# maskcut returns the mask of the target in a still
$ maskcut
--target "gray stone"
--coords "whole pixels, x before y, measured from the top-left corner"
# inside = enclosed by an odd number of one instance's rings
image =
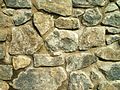
[[[111,44],[119,40],[120,40],[120,35],[108,35],[107,34],[106,39],[107,44]]]
[[[40,49],[40,48],[43,44],[43,40],[42,39],[33,28],[29,25],[25,25],[23,26],[17,27],[13,27],[12,32],[12,39],[10,47],[10,54],[32,54],[36,52],[36,51]]]
[[[67,79],[67,75],[65,71],[62,67],[55,67],[49,68],[51,67],[47,68],[49,67],[44,67],[42,68],[28,69],[27,71],[23,72],[21,72],[18,76],[18,78],[14,79],[13,82],[13,86],[15,89],[24,90],[57,90],[59,86],[60,87],[62,85],[62,81],[63,82]]]
[[[104,25],[112,26],[116,27],[120,27],[120,12],[118,11],[113,11],[115,12],[108,13],[106,14],[102,22]]]
[[[120,61],[120,51],[118,50],[113,49],[115,48],[107,47],[103,47],[101,48],[96,51],[96,55],[101,58],[107,61]]]
[[[78,19],[78,17],[83,15],[85,10],[84,9],[74,8],[73,7],[73,11],[72,15],[73,17],[77,17]]]
[[[79,29],[80,27],[79,19],[75,18],[67,17],[69,18],[62,17],[60,17],[56,19],[55,22],[55,26],[60,29]]]
[[[102,15],[99,9],[97,8],[93,8],[95,9],[86,9],[85,13],[84,13],[82,21],[84,25],[89,26],[94,26],[100,23],[102,19]]]
[[[97,58],[97,57],[89,53],[82,53],[78,55],[69,55],[65,57],[66,61],[66,65],[67,63],[66,68],[66,69],[68,72],[77,70],[88,67],[89,66],[94,63],[96,63],[98,59]]]
[[[27,10],[23,9],[21,10],[16,10],[14,16],[13,15],[13,20],[15,25],[20,25],[25,23],[31,19],[32,15],[32,11],[31,10]]]
[[[4,59],[5,55],[5,44],[0,44],[0,59]]]
[[[89,27],[85,28],[85,29],[81,36],[79,36],[79,49],[82,50],[86,50],[93,47],[96,47],[105,45],[105,28],[103,27]]]
[[[120,80],[120,63],[116,62],[117,63],[105,63],[100,66],[99,67],[99,68],[108,80],[112,81],[113,80]]]
[[[114,3],[109,3],[105,9],[105,12],[109,12],[114,11],[119,9],[117,5],[113,2]]]
[[[88,90],[93,88],[93,85],[88,76],[82,71],[75,71],[70,73],[69,85],[68,90]]]
[[[16,8],[31,8],[31,0],[5,0],[6,5],[7,7]]]
[[[64,30],[59,30],[55,29],[53,33],[49,34],[45,41],[45,44],[47,48],[51,53],[64,52],[71,52],[76,51],[76,50],[78,46],[78,36],[75,32]]]
[[[51,57],[50,55],[46,54],[34,54],[34,65],[35,67],[44,66],[59,66],[64,64],[64,60],[62,56]]]
[[[64,16],[68,16],[72,14],[72,1],[70,0],[61,0],[63,1],[59,0],[35,0],[35,5],[37,9],[41,10],[41,9],[46,11],[52,13],[58,14]]]
[[[113,34],[119,34],[120,33],[120,29],[118,28],[110,27],[106,27],[107,32]]]
[[[34,24],[40,33],[42,35],[43,35],[47,32],[52,30],[54,26],[53,17],[49,15],[39,12],[38,12],[34,14],[34,21],[33,19]],[[44,19],[44,20],[43,21],[43,19]]]
[[[12,66],[13,65],[0,65],[0,80],[11,80],[12,74],[13,76]]]
[[[7,31],[5,29],[1,28],[0,29],[0,41],[6,41],[7,33]]]
[[[88,0],[88,1],[91,5],[98,6],[105,6],[107,2],[107,0]]]
[[[0,89],[3,90],[9,90],[9,84],[8,86],[7,82],[0,80]]]

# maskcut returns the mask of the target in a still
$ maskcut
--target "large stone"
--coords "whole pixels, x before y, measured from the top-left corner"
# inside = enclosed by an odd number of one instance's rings
[[[16,8],[31,8],[31,0],[5,0],[6,5],[7,7]]]
[[[25,23],[31,19],[32,15],[32,11],[31,10],[27,10],[23,9],[21,10],[16,10],[15,15],[14,13],[13,20],[15,25],[20,25]]]
[[[79,19],[75,18],[69,18],[71,17],[66,18],[62,17],[60,17],[56,19],[55,22],[55,26],[60,29],[79,29],[80,27]]]
[[[83,33],[79,38],[79,49],[82,50],[86,50],[93,47],[101,46],[105,45],[105,28],[103,27],[89,27],[85,28],[85,29]]]
[[[72,1],[70,0],[35,0],[35,5],[37,9],[41,10],[42,9],[48,12],[53,13],[60,14],[58,15],[68,16],[72,14]]]
[[[105,6],[107,2],[107,0],[88,0],[88,1],[91,5],[98,6]]]
[[[24,90],[58,90],[58,86],[59,88],[62,84],[62,82],[63,82],[67,79],[67,75],[65,71],[62,67],[55,67],[49,68],[51,67],[47,68],[49,67],[44,67],[42,68],[30,69],[26,70],[28,71],[22,72],[18,75],[18,78],[14,79],[13,82],[13,86],[15,89]]]
[[[63,65],[64,64],[64,60],[62,56],[51,57],[50,55],[46,54],[34,54],[34,65],[35,67],[44,66],[56,66]]]
[[[69,85],[68,90],[89,90],[93,88],[93,85],[88,76],[82,71],[75,71],[70,73]]]
[[[52,30],[54,26],[53,17],[49,15],[39,12],[38,12],[34,14],[34,21],[33,19],[34,24],[40,33],[42,35],[43,35],[47,32]],[[43,19],[44,19],[44,20],[43,21]]]
[[[31,60],[32,59],[27,56],[23,55],[19,55],[17,56],[13,56],[12,60],[14,69],[16,70],[27,67],[29,64],[30,66],[31,61]]]
[[[2,28],[0,28],[0,41],[6,41],[7,34],[7,30],[6,30]]]
[[[53,33],[49,34],[49,35],[46,39],[45,41],[47,49],[52,53],[53,53],[64,52],[62,51],[67,52],[71,52],[76,51],[76,50],[78,46],[78,36],[75,32],[64,30],[59,30],[55,29]]]
[[[29,25],[24,25],[26,26],[14,27],[13,26],[12,33],[12,39],[10,47],[10,54],[31,54],[35,53],[39,48],[40,50],[41,45],[42,47],[43,42],[42,38],[38,35],[36,31]]]
[[[69,55],[65,57],[66,61],[66,69],[68,72],[77,70],[85,68],[96,62],[97,62],[97,57],[89,53],[82,53],[78,55]]]
[[[12,66],[13,65],[0,65],[0,80],[11,80],[12,74],[13,76]]]
[[[119,34],[120,33],[120,29],[118,28],[110,27],[106,27],[107,32],[113,34]]]
[[[113,49],[115,48],[107,47],[103,47],[101,48],[96,51],[96,55],[101,58],[107,61],[120,61],[120,50],[119,49],[117,50]]]
[[[107,63],[103,63],[100,67],[99,65],[99,68],[105,76],[107,79],[108,80],[112,81],[113,80],[120,80],[120,63],[117,62],[113,63],[109,63],[111,62]]]
[[[112,26],[116,27],[120,27],[120,12],[118,11],[113,11],[115,12],[107,13],[105,16],[105,17],[102,22],[104,25]]]
[[[4,45],[6,44],[0,44],[0,59],[4,59],[5,57],[5,46]]]
[[[82,21],[84,25],[89,26],[94,26],[98,24],[99,24],[102,19],[102,15],[99,9],[97,8],[93,8],[95,9],[86,9],[86,10],[83,16],[83,20]]]
[[[9,85],[4,81],[0,80],[0,90],[9,90]]]

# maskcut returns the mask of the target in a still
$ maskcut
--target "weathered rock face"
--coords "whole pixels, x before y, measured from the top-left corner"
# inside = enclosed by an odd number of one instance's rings
[[[45,67],[47,68],[42,68],[30,69],[25,72],[21,72],[18,77],[19,78],[14,79],[13,84],[14,88],[22,90],[57,90],[58,88],[59,87],[63,84],[61,83],[67,79],[67,75],[65,71],[62,67],[55,67],[51,68]]]
[[[86,9],[86,10],[83,16],[83,24],[87,26],[94,26],[100,23],[101,19],[102,19],[102,15],[98,8],[93,8],[95,9]]]
[[[112,12],[105,15],[105,17],[102,22],[104,25],[114,26],[115,27],[119,27],[120,25],[120,12],[118,11],[114,11],[116,12]]]
[[[5,0],[6,5],[7,7],[16,8],[31,8],[31,0]]]
[[[12,74],[13,76],[12,66],[13,65],[0,65],[0,80],[11,80]]]
[[[52,30],[54,26],[53,17],[52,17],[49,15],[39,12],[38,12],[34,14],[34,21],[33,19],[34,24],[42,36],[43,35],[47,32],[50,31],[52,31]],[[43,19],[44,17],[44,21]]]
[[[45,1],[41,0],[35,0],[35,4],[36,8],[40,10],[41,9],[42,9],[48,12],[57,14],[65,16],[68,16],[72,14],[72,1],[70,0],[61,0],[63,1],[59,0],[43,0]]]
[[[12,32],[12,39],[11,43],[10,54],[32,54],[37,51],[41,47],[43,43],[42,39],[37,33],[30,25],[25,25],[27,26],[17,27],[13,27]]]
[[[93,47],[101,46],[105,45],[105,28],[103,27],[89,27],[85,28],[85,29],[81,36],[79,36],[79,49],[82,50],[86,50]]]
[[[9,85],[4,81],[0,80],[0,89],[3,90],[9,90]]]
[[[34,57],[34,65],[35,67],[44,66],[56,66],[63,65],[64,64],[64,60],[62,56],[52,57],[50,55],[46,54],[35,54]]]
[[[75,18],[68,18],[60,17],[56,19],[55,22],[55,26],[60,29],[69,29],[74,30],[75,29],[79,29],[80,27],[79,19]]]

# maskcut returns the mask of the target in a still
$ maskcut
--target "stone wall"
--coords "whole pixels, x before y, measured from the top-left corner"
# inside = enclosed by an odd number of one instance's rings
[[[0,90],[120,90],[120,0],[4,0],[0,0]]]

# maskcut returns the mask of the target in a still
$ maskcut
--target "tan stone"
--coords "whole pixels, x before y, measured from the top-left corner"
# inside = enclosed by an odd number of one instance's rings
[[[5,81],[1,81],[0,79],[0,90],[9,90],[9,86]]]

